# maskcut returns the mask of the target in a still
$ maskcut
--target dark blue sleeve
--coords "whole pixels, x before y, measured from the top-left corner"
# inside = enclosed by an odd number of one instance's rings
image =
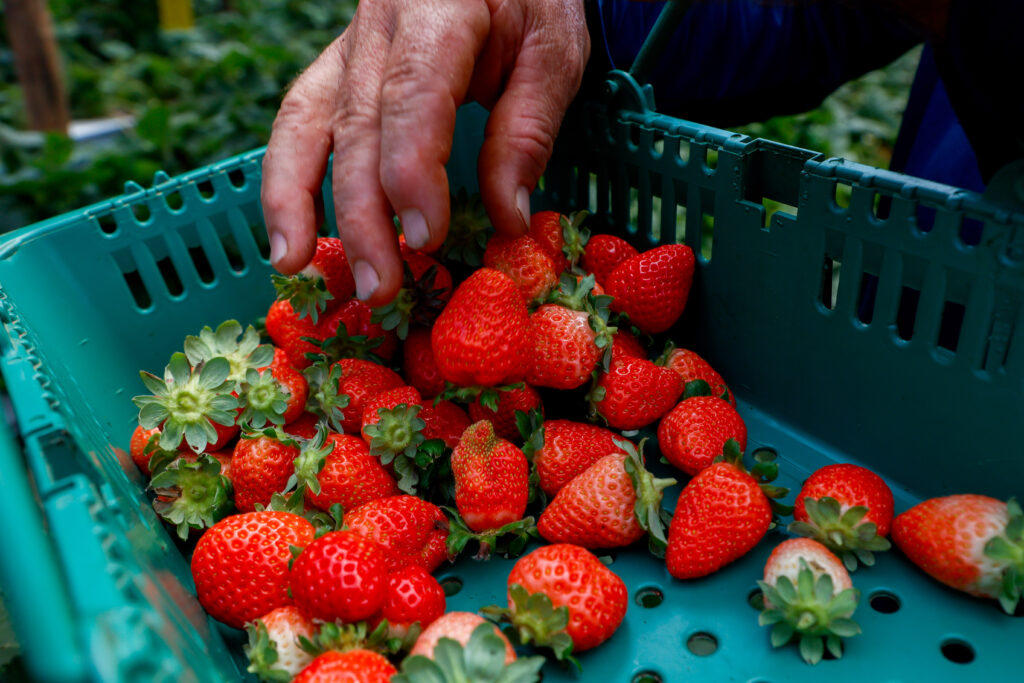
[[[727,127],[815,109],[840,84],[885,65],[922,40],[916,30],[868,2],[855,8],[838,0],[810,2],[767,3],[755,0],[721,0],[695,4],[687,13],[650,78],[658,111],[713,125]],[[628,0],[599,0],[593,50],[612,68],[628,69],[664,4]]]

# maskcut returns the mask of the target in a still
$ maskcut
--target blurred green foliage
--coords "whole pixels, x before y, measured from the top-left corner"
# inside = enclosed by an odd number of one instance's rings
[[[0,233],[123,193],[125,180],[148,184],[158,169],[174,175],[265,144],[282,95],[288,83],[345,27],[355,11],[356,0],[193,0],[197,26],[191,31],[160,32],[155,2],[136,3],[125,0],[51,0],[74,120],[129,114],[137,119],[135,127],[103,143],[74,143],[65,136],[25,132],[23,105],[9,48],[0,45]],[[916,51],[890,66],[843,87],[812,113],[779,118],[743,128],[742,132],[886,167],[916,62]]]

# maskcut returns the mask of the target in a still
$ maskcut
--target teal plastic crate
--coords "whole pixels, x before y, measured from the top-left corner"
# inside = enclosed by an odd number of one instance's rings
[[[730,383],[750,433],[749,449],[772,448],[781,461],[781,483],[794,491],[812,470],[834,461],[861,463],[882,473],[894,490],[898,512],[927,496],[971,491],[1003,498],[1024,493],[1024,215],[979,195],[656,114],[648,91],[624,74],[613,73],[604,96],[579,102],[569,114],[533,208],[588,209],[602,225],[642,246],[679,241],[699,254],[690,303],[673,336],[711,361]],[[0,363],[19,417],[0,437],[0,511],[8,521],[0,578],[33,678],[42,681],[225,681],[242,679],[241,635],[206,618],[195,599],[183,549],[155,518],[141,480],[124,455],[137,413],[129,398],[141,392],[138,370],[161,368],[186,335],[230,317],[248,323],[263,315],[273,294],[259,197],[261,149],[92,206],[9,234],[0,243],[0,314],[7,334]],[[774,650],[748,601],[779,533],[773,532],[746,558],[703,580],[677,581],[642,549],[619,552],[612,566],[627,582],[633,597],[623,626],[608,644],[581,656],[582,675],[547,666],[545,681],[893,681],[1006,679],[1018,670],[1014,648],[1024,640],[1024,620],[1002,614],[995,603],[963,596],[932,581],[893,550],[853,577],[863,596],[857,616],[864,633],[847,641],[845,657],[807,667],[792,647]],[[439,572],[463,585],[448,606],[468,610],[503,601],[509,560],[464,560]],[[449,174],[452,187],[473,190],[484,112],[469,106],[461,111]],[[959,237],[964,229],[981,228],[981,243],[970,247]],[[863,306],[865,283],[878,280],[873,308]],[[665,500],[671,510],[679,486]]]

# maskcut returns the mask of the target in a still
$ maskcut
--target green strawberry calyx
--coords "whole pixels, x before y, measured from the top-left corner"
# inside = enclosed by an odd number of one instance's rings
[[[885,538],[878,535],[876,523],[863,520],[869,509],[865,506],[852,506],[844,511],[838,500],[828,495],[819,499],[803,498],[809,521],[794,521],[789,524],[788,529],[792,534],[808,537],[820,542],[839,557],[849,571],[854,571],[858,566],[858,562],[868,566],[873,566],[875,560],[874,553],[888,551],[892,544]]]
[[[183,540],[187,539],[191,529],[207,529],[229,514],[233,507],[230,481],[221,472],[221,464],[213,457],[203,453],[193,462],[180,458],[164,467],[151,481],[149,487],[157,496],[153,503],[154,510],[166,521],[175,527],[178,535]]]
[[[441,507],[449,516],[449,533],[446,541],[449,559],[453,561],[462,552],[469,541],[476,540],[479,547],[474,559],[481,561],[487,560],[494,552],[509,557],[520,556],[530,541],[539,538],[535,518],[528,516],[497,528],[480,532],[476,532],[469,528],[456,509],[446,506]]]
[[[341,366],[324,362],[316,362],[303,371],[309,388],[306,406],[307,411],[325,419],[330,428],[339,433],[343,432],[344,410],[349,406],[350,398],[347,394],[339,393],[342,370]]]
[[[335,297],[327,290],[326,283],[322,277],[299,274],[289,275],[272,274],[271,278],[277,294],[277,300],[288,301],[296,315],[300,318],[309,316],[314,323],[318,322],[319,314],[325,311],[329,301]]]
[[[674,478],[656,478],[646,469],[642,452],[646,440],[642,440],[639,447],[627,439],[614,439],[614,443],[627,454],[624,467],[633,485],[636,496],[636,502],[634,508],[635,516],[641,528],[649,533],[649,549],[656,557],[663,557],[668,543],[665,522],[661,505],[665,489],[678,483]]]
[[[292,675],[287,671],[277,666],[280,657],[277,648],[277,643],[271,638],[264,622],[259,620],[247,623],[245,628],[248,635],[248,642],[243,649],[249,663],[246,671],[254,674],[262,681],[270,683],[287,683],[292,680]]]
[[[590,214],[585,210],[580,210],[572,213],[568,216],[561,216],[560,221],[562,230],[563,244],[562,250],[569,262],[571,268],[575,268],[583,255],[591,234],[590,230],[583,225]]]
[[[472,268],[476,268],[482,265],[482,257],[489,239],[494,230],[483,206],[482,199],[479,193],[468,193],[464,188],[451,196],[451,209],[448,233],[439,253],[443,260],[463,264]]]
[[[400,476],[397,486],[406,493],[415,494],[419,480],[416,457],[419,447],[425,440],[423,433],[427,423],[418,415],[422,409],[422,405],[401,403],[392,408],[379,408],[377,422],[366,426],[365,431],[370,438],[370,454],[379,458],[383,465],[393,465]]]
[[[371,322],[380,324],[385,331],[394,330],[399,339],[406,340],[411,323],[425,328],[431,326],[443,309],[449,288],[439,288],[434,286],[439,266],[435,264],[428,267],[420,278],[416,278],[407,262],[403,262],[403,285],[394,299],[386,305],[373,309]]]
[[[326,422],[322,420],[317,424],[317,432],[313,438],[307,439],[286,435],[282,438],[276,435],[273,430],[265,430],[266,435],[288,445],[296,445],[299,449],[299,453],[294,460],[294,470],[285,487],[285,492],[296,490],[307,490],[316,496],[321,492],[321,488],[318,476],[326,462],[326,458],[334,450],[334,442],[327,443],[328,427]]]
[[[355,358],[369,360],[384,365],[383,359],[373,351],[384,343],[384,336],[371,337],[364,334],[350,335],[343,321],[340,321],[333,336],[320,339],[313,337],[300,337],[300,339],[320,348],[320,352],[306,352],[305,357],[315,363],[319,362],[330,365],[344,358]]]
[[[726,462],[730,464],[753,477],[768,500],[775,517],[772,524],[772,528],[778,525],[777,517],[793,515],[793,506],[781,503],[781,499],[788,495],[790,489],[772,484],[778,476],[779,468],[774,450],[768,449],[758,449],[753,453],[754,465],[748,470],[744,464],[744,455],[736,438],[729,438],[724,445],[723,453],[715,458],[713,462]]]
[[[366,621],[351,623],[344,623],[340,621],[321,623],[312,639],[300,638],[299,642],[301,649],[314,656],[330,651],[345,652],[358,649],[366,649],[386,655],[391,655],[410,649],[421,632],[418,622],[411,627],[405,637],[392,637],[389,622],[383,618],[371,631]]]
[[[225,426],[234,426],[239,401],[232,393],[236,384],[229,378],[231,369],[229,360],[222,357],[213,357],[195,368],[190,364],[185,354],[178,352],[172,355],[162,379],[145,371],[139,372],[143,383],[152,395],[134,397],[133,401],[139,409],[139,424],[146,429],[161,428],[159,447],[166,450],[175,450],[183,440],[196,452],[200,452],[219,438],[213,423]]]
[[[239,384],[244,382],[250,369],[261,369],[270,365],[274,357],[274,348],[268,344],[260,344],[259,332],[252,326],[248,326],[244,331],[236,320],[228,320],[221,323],[215,331],[206,325],[199,334],[186,337],[184,344],[184,352],[190,364],[195,367],[217,357],[226,358],[230,365],[229,378]]]
[[[516,583],[508,587],[509,607],[493,605],[481,608],[480,612],[486,617],[499,624],[507,624],[506,633],[513,644],[532,645],[537,647],[550,649],[558,661],[567,661],[572,663],[579,669],[579,662],[572,654],[574,643],[567,631],[569,620],[569,611],[567,606],[554,607],[550,597],[543,592],[529,593],[525,587]]]
[[[765,600],[765,608],[759,616],[759,624],[763,626],[772,625],[771,642],[774,647],[780,647],[798,637],[801,657],[809,664],[816,664],[823,658],[826,647],[835,658],[842,657],[842,639],[861,633],[859,625],[851,619],[859,599],[859,590],[848,588],[836,594],[832,578],[827,572],[816,576],[804,557],[800,557],[796,585],[786,575],[780,576],[774,585],[761,581],[757,581]]]
[[[1002,578],[997,597],[1003,610],[1008,614],[1014,615],[1024,593],[1024,513],[1018,501],[1011,497],[1007,502],[1008,522],[1002,534],[994,536],[987,541],[983,551],[986,557],[996,561],[1000,565]]]
[[[273,375],[269,368],[261,371],[250,367],[241,386],[239,401],[242,410],[238,417],[237,422],[242,425],[248,425],[257,430],[270,423],[280,426],[284,424],[284,414],[288,407],[288,399],[291,394]]]
[[[496,632],[493,623],[485,622],[475,628],[465,646],[451,638],[443,637],[438,640],[431,658],[421,655],[412,655],[403,660],[400,672],[391,678],[392,683],[461,683],[467,681],[478,683],[535,683],[541,680],[540,671],[546,660],[543,656],[520,657],[505,665],[506,644]]]

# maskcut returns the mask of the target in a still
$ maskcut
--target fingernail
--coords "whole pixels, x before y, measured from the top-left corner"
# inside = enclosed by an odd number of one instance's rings
[[[380,279],[378,274],[371,264],[362,260],[358,260],[353,266],[353,272],[356,285],[356,294],[358,299],[365,301],[371,297],[378,287],[380,283]]]
[[[530,200],[530,191],[525,187],[522,186],[517,189],[516,196],[516,203],[518,212],[525,226],[525,230],[529,230],[531,213]]]
[[[413,249],[417,250],[426,246],[429,240],[430,236],[427,224],[423,215],[418,209],[409,209],[400,214],[401,225],[403,233],[405,237],[406,244]]]
[[[288,252],[288,246],[286,238],[282,233],[275,232],[270,235],[270,264],[275,265],[280,261],[285,258]]]

